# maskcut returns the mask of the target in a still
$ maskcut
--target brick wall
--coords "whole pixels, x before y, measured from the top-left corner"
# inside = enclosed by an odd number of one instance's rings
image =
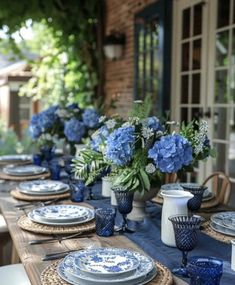
[[[133,101],[134,73],[134,18],[135,14],[143,9],[150,4],[158,0],[106,0],[106,14],[105,33],[106,35],[110,34],[110,31],[115,30],[126,35],[126,42],[124,52],[124,54],[120,60],[113,61],[107,60],[105,62],[105,84],[104,88],[106,96],[106,103],[110,102],[111,98],[118,96],[117,109],[115,110],[111,110],[112,113],[118,113],[122,116],[126,116],[128,111],[130,108]]]

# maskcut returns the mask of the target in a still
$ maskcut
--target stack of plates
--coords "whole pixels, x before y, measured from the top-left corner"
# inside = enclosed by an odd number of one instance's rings
[[[99,284],[102,285],[107,284],[130,285],[145,284],[151,281],[157,274],[156,266],[151,258],[145,255],[125,249],[117,248],[97,248],[95,249],[89,249],[71,253],[58,265],[57,272],[61,278],[71,284],[78,285],[95,285]]]
[[[168,183],[170,184],[165,184],[161,186],[161,190],[184,190],[182,186],[182,185],[192,187],[197,187],[200,185],[196,183]],[[206,189],[203,194],[203,201],[206,201],[212,199],[214,196],[214,194],[207,189]],[[159,196],[162,197],[161,193],[159,193]]]
[[[217,213],[212,215],[211,217],[211,221],[210,225],[213,230],[223,234],[235,237],[235,212],[220,212],[222,213]]]
[[[23,154],[19,155],[6,155],[0,156],[0,162],[2,163],[6,163],[10,164],[15,163],[21,163],[25,162],[32,161],[32,156],[30,155],[26,155]]]
[[[39,196],[52,195],[61,194],[69,191],[69,185],[59,181],[47,180],[35,180],[33,181],[23,182],[19,184],[18,188],[21,193],[28,195],[35,195]]]
[[[94,210],[86,207],[73,205],[52,205],[50,206],[41,207],[36,209],[35,209],[28,213],[28,217],[33,221],[37,223],[48,225],[57,226],[72,226],[85,223],[93,219],[94,217]]]
[[[3,168],[3,172],[8,175],[15,176],[31,176],[45,173],[46,171],[47,173],[47,169],[44,167],[32,165],[26,165],[18,166],[10,165]]]

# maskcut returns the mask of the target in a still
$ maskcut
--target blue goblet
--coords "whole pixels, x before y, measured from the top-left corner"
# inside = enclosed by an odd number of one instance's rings
[[[188,191],[194,195],[194,197],[189,200],[187,204],[189,210],[193,211],[197,211],[201,206],[203,195],[204,192],[207,188],[207,186],[199,185],[195,184],[192,184],[188,183],[190,184],[182,184],[182,188],[183,187],[185,191]]]
[[[220,280],[223,272],[223,261],[219,259],[211,257],[202,256],[198,256],[196,257],[192,257],[189,262],[187,266],[187,270],[190,278],[190,285],[218,285],[220,284]]]
[[[188,273],[186,268],[187,264],[187,260],[188,252],[193,250],[197,243],[198,238],[197,234],[197,230],[200,228],[201,224],[204,220],[201,216],[195,216],[175,215],[168,218],[172,222],[175,236],[176,244],[177,248],[182,251],[182,258],[181,267],[179,268],[175,268],[171,271],[176,275],[184,277],[188,277]]]
[[[130,233],[134,232],[133,230],[128,227],[127,220],[127,214],[128,214],[132,211],[133,205],[132,206],[133,202],[134,193],[123,189],[117,188],[113,188],[111,189],[115,192],[115,196],[117,201],[117,205],[118,211],[122,214],[123,220],[123,222],[120,228],[116,229],[117,232],[121,233],[126,232],[130,232]]]

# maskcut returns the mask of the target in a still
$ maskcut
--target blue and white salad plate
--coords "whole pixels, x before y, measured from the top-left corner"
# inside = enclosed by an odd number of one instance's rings
[[[9,175],[18,176],[34,175],[41,174],[47,171],[48,170],[44,167],[33,165],[26,165],[18,166],[10,165],[3,168],[3,172]]]
[[[139,265],[135,271],[131,275],[122,277],[122,275],[116,277],[111,280],[105,276],[101,276],[98,278],[96,274],[94,277],[90,276],[79,270],[75,263],[76,258],[82,251],[74,252],[65,257],[63,261],[57,266],[57,271],[60,277],[71,284],[76,285],[102,285],[106,284],[108,285],[112,284],[125,285],[138,285],[145,284],[149,282],[156,276],[157,272],[156,267],[152,259],[149,257],[136,252],[133,252],[134,257],[139,260]]]
[[[100,248],[87,250],[78,253],[75,258],[75,266],[82,272],[86,275],[93,276],[109,278],[113,278],[119,276],[129,276],[134,273],[140,264],[139,259],[136,258],[132,252],[126,249],[112,248]]]
[[[29,181],[20,183],[18,187],[20,192],[31,195],[51,195],[64,193],[68,191],[69,189],[69,185],[59,181],[49,180],[35,180],[33,181]]]
[[[235,237],[235,231],[225,227],[219,225],[213,222],[212,223],[211,221],[210,226],[214,231],[227,235],[234,237]]]
[[[235,236],[235,212],[221,212],[219,213],[213,214],[210,219],[211,219],[212,225],[211,223],[211,227],[215,230],[228,235]]]
[[[55,226],[58,225],[63,226],[61,225],[68,226],[75,225],[87,222],[93,219],[94,217],[94,210],[86,207],[77,206],[73,205],[54,205],[52,206],[48,206],[40,208],[38,208],[28,213],[28,217],[33,221],[38,223]]]

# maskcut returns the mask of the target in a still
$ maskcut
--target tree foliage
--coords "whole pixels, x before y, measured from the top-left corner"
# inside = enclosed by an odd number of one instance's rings
[[[64,1],[60,0],[20,0],[12,0],[9,6],[9,1],[2,0],[0,4],[0,27],[6,31],[9,37],[5,45],[9,50],[9,45],[15,53],[21,50],[22,46],[17,45],[14,39],[14,33],[18,32],[19,37],[21,28],[28,24],[29,18],[36,36],[32,42],[28,41],[24,49],[28,47],[39,54],[39,58],[33,66],[34,77],[22,92],[29,94],[31,89],[31,95],[39,97],[50,95],[53,102],[56,96],[64,94],[66,100],[69,96],[81,98],[90,98],[91,92],[96,88],[98,71],[97,62],[97,54],[96,33],[98,22],[98,13],[100,1],[92,0],[68,0]],[[68,59],[66,65],[61,58],[65,53]]]

